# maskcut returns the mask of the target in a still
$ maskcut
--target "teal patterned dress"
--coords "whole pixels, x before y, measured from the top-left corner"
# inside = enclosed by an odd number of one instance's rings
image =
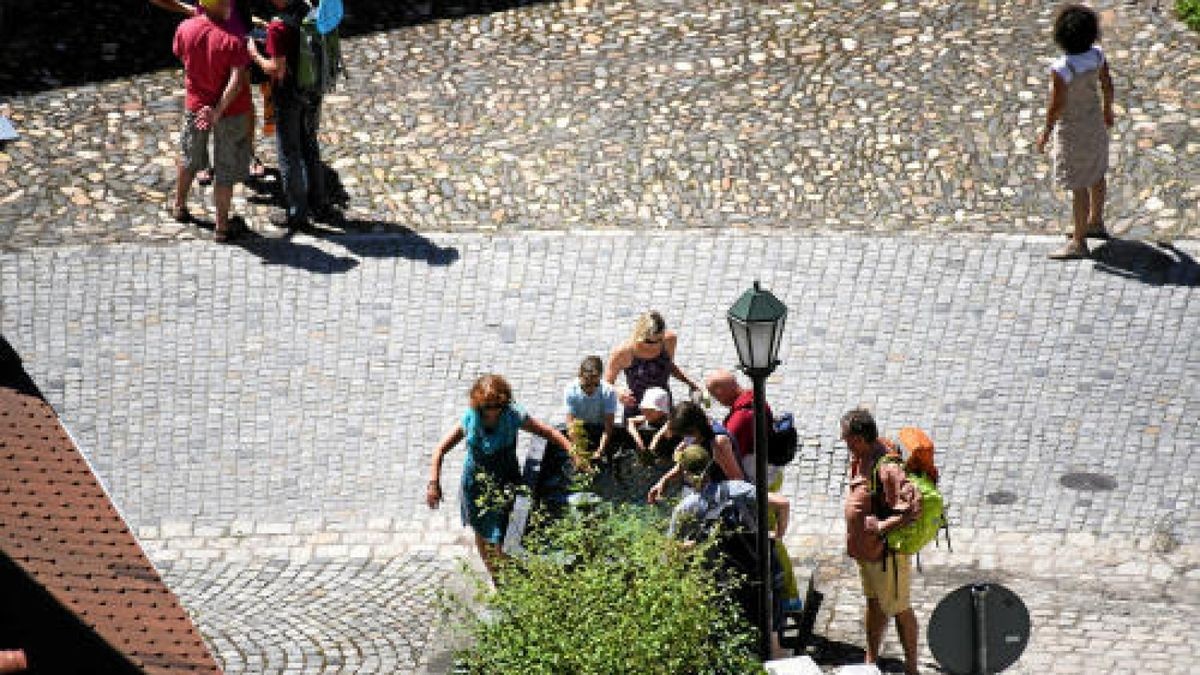
[[[465,435],[467,452],[461,480],[460,507],[463,524],[471,526],[477,534],[490,543],[499,545],[507,528],[509,512],[507,505],[481,505],[477,502],[491,491],[488,486],[499,487],[518,484],[522,480],[516,449],[518,431],[528,418],[524,408],[511,403],[501,412],[496,426],[491,429],[484,427],[481,414],[474,408],[467,409],[460,421]]]

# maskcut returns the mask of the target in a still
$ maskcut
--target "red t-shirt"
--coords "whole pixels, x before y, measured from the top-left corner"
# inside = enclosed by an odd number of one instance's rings
[[[753,408],[754,395],[752,390],[744,390],[734,401],[726,418],[724,424],[731,437],[735,440],[736,450],[739,459],[754,452],[755,424]],[[769,404],[766,411],[769,419],[772,415]]]
[[[268,24],[266,42],[266,55],[270,58],[284,57],[286,64],[286,68],[284,82],[294,82],[295,54],[298,38],[296,31],[288,26],[282,19],[275,18]]]
[[[248,66],[250,62],[249,52],[244,40],[237,37],[218,26],[205,16],[198,16],[187,19],[180,24],[175,34],[172,51],[182,60],[185,70],[186,109],[194,112],[205,106],[217,106],[234,69]],[[251,109],[251,100],[248,86],[243,88],[224,112],[225,117],[245,113]]]

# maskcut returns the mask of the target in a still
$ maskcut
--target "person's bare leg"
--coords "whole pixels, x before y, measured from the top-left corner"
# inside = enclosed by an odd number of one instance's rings
[[[1089,229],[1099,229],[1104,227],[1104,221],[1103,214],[1106,195],[1106,178],[1101,178],[1096,184],[1090,187],[1088,191],[1089,197],[1089,214],[1088,223]]]
[[[1088,214],[1088,190],[1072,190],[1072,212],[1074,228],[1072,237],[1072,241],[1077,244],[1086,246],[1086,237]]]
[[[865,614],[864,622],[867,636],[866,656],[865,663],[876,663],[879,657],[883,636],[887,623],[887,618],[877,599],[868,599]]]
[[[181,213],[186,208],[187,200],[191,185],[195,176],[195,172],[187,170],[183,161],[177,162],[177,178],[173,208],[173,213]]]
[[[505,556],[498,545],[490,543],[480,535],[476,534],[475,541],[477,549],[487,571],[494,585],[496,580],[496,575],[498,563]]]
[[[1069,259],[1087,255],[1088,251],[1086,241],[1089,198],[1087,189],[1072,190],[1072,212],[1074,228],[1070,242],[1064,247],[1050,254],[1051,259]]]
[[[915,675],[918,671],[918,658],[917,651],[919,627],[914,611],[910,608],[895,616],[894,622],[904,651],[905,671],[907,675]]]
[[[214,184],[214,199],[216,214],[216,232],[221,233],[227,232],[229,227],[229,215],[233,191],[233,185],[228,185]]]

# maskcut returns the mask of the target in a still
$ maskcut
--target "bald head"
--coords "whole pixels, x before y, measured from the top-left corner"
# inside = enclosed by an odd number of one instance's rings
[[[742,392],[742,388],[738,382],[736,377],[732,372],[722,369],[718,369],[709,372],[705,378],[705,386],[710,395],[722,405],[726,407],[731,407],[733,403]]]

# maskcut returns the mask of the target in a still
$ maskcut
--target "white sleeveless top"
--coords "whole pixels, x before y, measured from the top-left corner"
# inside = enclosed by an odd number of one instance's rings
[[[1070,83],[1075,74],[1083,73],[1100,68],[1105,61],[1103,52],[1100,47],[1094,46],[1086,52],[1079,54],[1064,55],[1054,60],[1051,64],[1050,69],[1061,77],[1066,84]]]

